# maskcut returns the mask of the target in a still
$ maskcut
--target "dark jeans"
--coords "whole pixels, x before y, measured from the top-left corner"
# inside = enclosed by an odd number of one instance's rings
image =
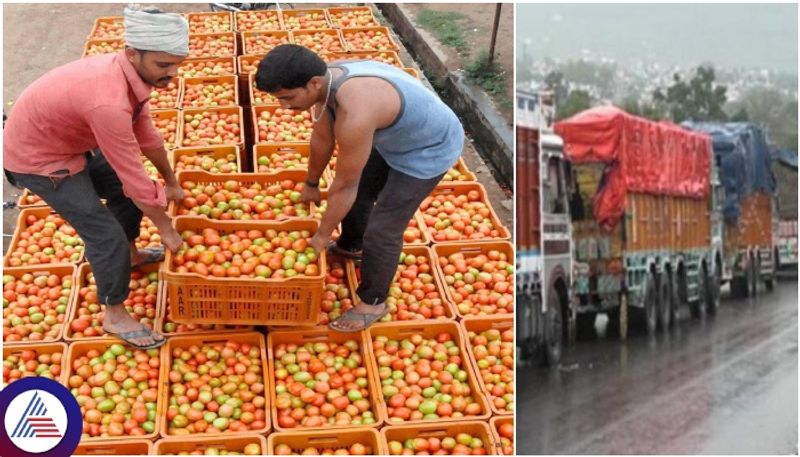
[[[40,197],[73,227],[84,242],[86,255],[94,273],[100,302],[107,305],[121,304],[128,297],[131,268],[130,257],[130,242],[137,238],[143,213],[122,191],[122,185],[117,175],[100,152],[96,150],[95,155],[87,154],[87,167],[77,174],[63,178],[52,178],[44,176],[7,172],[16,183],[11,183],[27,188]],[[101,201],[101,197],[107,200],[105,207]]]
[[[361,283],[356,293],[365,304],[377,304],[385,301],[389,288],[396,273],[397,266],[403,245],[403,233],[406,229],[410,220],[421,203],[432,191],[444,174],[430,179],[418,179],[391,168],[374,148],[362,172],[357,196],[352,208],[342,222],[342,233],[337,243],[339,247],[350,250],[363,249],[361,268]]]

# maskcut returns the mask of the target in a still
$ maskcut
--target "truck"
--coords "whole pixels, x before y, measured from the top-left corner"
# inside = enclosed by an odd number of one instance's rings
[[[779,230],[775,197],[776,184],[771,168],[771,157],[765,134],[758,125],[748,122],[685,122],[681,125],[692,131],[710,136],[714,153],[712,188],[713,229],[715,241],[720,247],[719,258],[714,260],[721,266],[717,271],[719,284],[730,284],[730,295],[734,298],[755,297],[759,291],[759,283],[763,281],[766,291],[772,291],[775,277],[775,254],[773,234]],[[721,236],[721,243],[716,239]]]
[[[688,306],[693,316],[699,317],[717,310],[719,298],[714,259],[719,254],[712,240],[711,194],[712,150],[708,135],[693,132],[667,122],[655,122],[631,115],[613,106],[601,106],[584,111],[555,124],[555,131],[563,140],[563,150],[574,175],[569,199],[574,243],[573,305],[577,335],[593,333],[597,314],[608,314],[610,332],[617,332],[623,340],[634,328],[652,335],[659,329],[667,329],[676,321],[681,307]]]
[[[774,232],[773,240],[776,265],[776,271],[790,269],[796,271],[798,262],[798,207],[797,203],[798,187],[798,161],[796,152],[787,150],[776,150],[772,152],[773,159],[772,164],[773,174],[776,178],[778,185],[776,193],[777,228]]]
[[[574,313],[571,307],[572,239],[567,190],[571,173],[563,154],[563,141],[552,131],[555,112],[553,94],[548,92],[529,92],[518,90],[516,94],[516,199],[516,282],[517,361],[521,364],[540,362],[555,365],[559,361],[563,345],[570,341]]]

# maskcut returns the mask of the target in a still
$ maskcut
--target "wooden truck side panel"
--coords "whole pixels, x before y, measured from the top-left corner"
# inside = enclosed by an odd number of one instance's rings
[[[674,196],[637,193],[629,193],[627,197],[625,225],[626,240],[625,249],[629,251],[682,251],[698,248],[707,248],[710,244],[710,214],[708,200]]]
[[[725,251],[730,253],[751,247],[772,248],[772,213],[771,198],[769,194],[762,192],[757,192],[744,197],[740,202],[740,215],[736,226],[725,225],[724,240]]]

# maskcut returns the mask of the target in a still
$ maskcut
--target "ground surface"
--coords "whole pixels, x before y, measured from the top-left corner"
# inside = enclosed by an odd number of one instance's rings
[[[13,102],[30,83],[51,69],[81,57],[86,38],[91,31],[95,18],[121,15],[125,4],[3,4],[4,43],[3,62],[3,105],[6,112],[13,110]],[[505,225],[513,230],[511,202],[505,191],[498,186],[473,147],[467,143],[463,155],[470,169],[477,174],[479,180],[487,189],[492,205]],[[209,11],[207,3],[191,4],[158,4],[164,11],[175,12]],[[3,210],[3,232],[7,235],[12,235],[19,210]],[[3,180],[3,202],[16,201],[21,192]],[[404,62],[411,62],[408,52],[400,52]],[[302,6],[338,6],[344,4],[308,4]],[[3,249],[7,249],[10,237],[4,236]],[[507,42],[510,46],[513,41],[510,37]]]
[[[450,70],[464,69],[467,64],[483,50],[489,51],[496,7],[496,3],[471,3],[467,4],[449,3],[410,3],[403,6],[415,17],[423,9],[441,12],[456,13],[463,14],[466,18],[458,22],[462,26],[467,50],[461,53],[449,46],[440,46],[446,52],[448,59],[445,63]],[[495,59],[506,73],[505,84],[505,95],[508,100],[513,100],[514,56],[514,5],[510,3],[504,3],[501,8],[501,12],[495,50]],[[498,106],[498,110],[510,125],[513,123],[513,106],[502,107]]]
[[[622,343],[611,338],[580,342],[566,350],[560,366],[554,369],[522,368],[518,370],[517,451],[524,454],[798,454],[798,286],[796,276],[778,283],[773,293],[764,293],[755,300],[724,300],[717,316],[701,321],[690,319],[686,309],[677,328],[651,339],[641,335]],[[603,322],[598,318],[597,326],[602,332]]]

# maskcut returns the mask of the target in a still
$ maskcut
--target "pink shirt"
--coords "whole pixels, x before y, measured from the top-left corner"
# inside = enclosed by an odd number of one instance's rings
[[[125,196],[147,205],[166,207],[165,189],[149,177],[142,164],[141,151],[163,148],[163,138],[152,124],[148,102],[151,86],[144,82],[122,52],[86,58],[63,65],[48,72],[23,91],[12,111],[4,130],[3,167],[13,172],[49,176],[55,172],[66,169],[71,176],[84,169],[86,165],[84,153],[98,147],[121,180]],[[134,112],[143,101],[143,107],[135,122],[132,121]]]

